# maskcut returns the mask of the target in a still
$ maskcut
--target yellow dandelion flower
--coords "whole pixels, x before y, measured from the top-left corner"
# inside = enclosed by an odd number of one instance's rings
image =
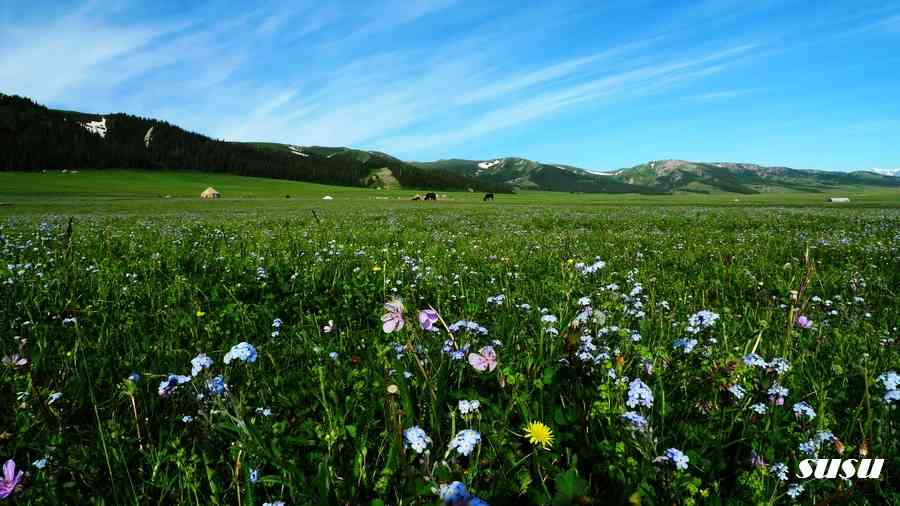
[[[374,272],[378,272],[382,270],[382,268],[380,266],[376,265],[372,267],[372,271]]]
[[[198,318],[202,318],[206,313],[201,310],[197,310],[196,315]]]
[[[539,445],[545,448],[551,447],[553,442],[553,434],[551,429],[546,425],[541,422],[531,422],[524,428],[526,437],[532,445]]]

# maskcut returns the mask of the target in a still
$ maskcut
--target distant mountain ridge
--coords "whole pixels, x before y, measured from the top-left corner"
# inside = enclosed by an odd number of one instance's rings
[[[615,171],[613,176],[631,184],[667,192],[685,192],[706,193],[725,192],[747,194],[790,191],[795,192],[822,192],[845,186],[867,186],[900,187],[900,178],[875,173],[870,171],[838,172],[793,169],[780,166],[764,166],[750,163],[716,162],[711,163],[669,159],[649,162],[625,169]]]
[[[482,161],[455,159],[442,160],[431,162],[410,162],[417,166],[434,170],[442,170],[455,173],[476,179],[509,185],[522,190],[536,190],[599,193],[664,193],[655,189],[632,184],[617,178],[596,173],[574,166],[559,164],[548,164],[520,158],[507,157]]]
[[[449,159],[432,162],[411,162],[420,167],[444,170],[487,181],[508,184],[522,190],[541,190],[583,192],[660,194],[677,192],[708,193],[724,192],[746,194],[789,191],[798,192],[822,192],[845,186],[867,186],[900,187],[900,178],[871,171],[837,172],[802,170],[778,166],[765,166],[749,163],[719,162],[708,163],[674,159],[652,161],[632,167],[606,172],[591,171],[570,165],[542,163],[520,158],[509,157],[484,160]]]
[[[0,170],[86,169],[133,168],[156,170],[191,170],[375,188],[405,188],[427,190],[463,190],[498,193],[519,190],[601,193],[669,194],[678,192],[707,193],[825,192],[850,187],[900,187],[900,170],[873,169],[869,171],[837,172],[792,169],[788,167],[728,162],[699,162],[675,159],[658,160],[604,173],[565,164],[544,163],[517,157],[505,157],[482,160],[447,159],[429,162],[407,162],[382,152],[339,147],[328,147],[259,142],[227,142],[192,133],[163,121],[122,114],[101,115],[49,109],[23,97],[0,94]]]
[[[872,169],[869,171],[877,174],[891,176],[896,177],[900,177],[900,169]]]

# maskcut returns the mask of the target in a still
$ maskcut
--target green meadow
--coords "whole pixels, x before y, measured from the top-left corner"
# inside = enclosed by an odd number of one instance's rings
[[[253,211],[270,212],[289,212],[293,209],[336,203],[341,208],[348,206],[387,207],[424,206],[426,202],[409,202],[412,197],[428,190],[378,190],[239,176],[188,172],[123,171],[82,171],[73,174],[54,171],[43,173],[7,172],[0,174],[0,215],[55,213],[141,213],[149,211],[156,213]],[[580,207],[601,206],[728,206],[735,207],[758,206],[814,206],[844,208],[872,207],[893,208],[900,207],[900,189],[890,189],[852,186],[821,193],[768,193],[752,195],[679,193],[674,195],[588,194],[549,192],[523,192],[511,195],[498,194],[494,206]],[[482,205],[482,193],[438,192],[442,196],[440,206],[453,208],[473,204]],[[214,201],[200,201],[199,194],[209,185],[222,192],[224,198]],[[828,196],[849,196],[850,204],[826,204]],[[320,202],[324,195],[332,195],[338,202]]]
[[[23,475],[11,497],[12,504],[333,504],[337,505],[502,504],[898,504],[900,379],[900,193],[843,187],[850,204],[826,204],[828,194],[700,195],[641,196],[550,193],[497,194],[495,202],[482,202],[482,193],[441,193],[438,202],[411,202],[414,190],[382,191],[196,173],[84,170],[78,173],[0,173],[0,460],[13,459]],[[820,459],[885,459],[879,477],[862,470],[846,479],[799,478],[802,461]],[[210,185],[224,197],[204,202],[198,195]]]

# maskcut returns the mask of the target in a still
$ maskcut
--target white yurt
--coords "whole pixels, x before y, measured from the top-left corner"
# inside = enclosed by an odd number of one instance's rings
[[[216,199],[221,197],[221,193],[212,187],[209,187],[201,193],[201,199]]]

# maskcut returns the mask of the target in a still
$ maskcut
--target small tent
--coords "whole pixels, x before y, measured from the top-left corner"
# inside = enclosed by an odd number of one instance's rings
[[[329,196],[331,195],[327,195],[323,197],[322,200],[333,200],[333,197]]]
[[[828,200],[829,203],[849,203],[850,199],[846,197],[829,197]]]
[[[213,199],[220,198],[221,194],[215,188],[209,187],[201,193],[201,199]]]

